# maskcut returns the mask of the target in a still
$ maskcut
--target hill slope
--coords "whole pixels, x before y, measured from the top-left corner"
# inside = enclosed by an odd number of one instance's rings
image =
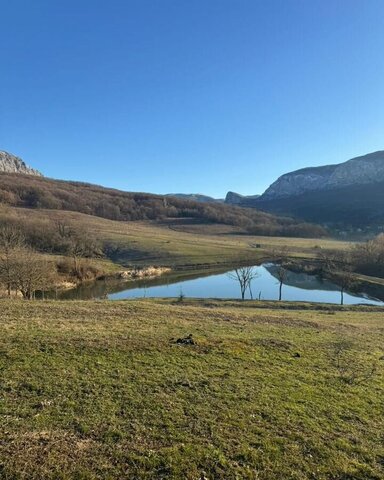
[[[250,233],[270,235],[297,236],[320,236],[325,234],[324,230],[319,227],[306,224],[287,218],[281,218],[252,209],[247,209],[220,204],[215,204],[196,202],[173,197],[167,197],[144,193],[131,193],[83,183],[61,181],[27,175],[1,173],[0,178],[0,203],[13,206],[39,209],[43,208],[48,209],[73,211],[120,221],[147,220],[160,220],[166,218],[195,218],[205,222],[218,223],[238,226]]]
[[[0,224],[10,223],[22,230],[29,244],[42,252],[57,254],[65,254],[65,246],[58,235],[58,223],[69,225],[75,231],[85,231],[93,239],[97,239],[107,258],[120,265],[138,265],[187,266],[204,267],[208,265],[214,267],[220,264],[249,263],[257,263],[260,259],[268,257],[270,248],[278,249],[285,245],[292,254],[307,257],[317,256],[319,246],[325,249],[347,249],[348,243],[328,239],[316,239],[316,243],[311,239],[252,236],[236,232],[240,229],[234,227],[200,222],[193,223],[188,219],[170,219],[162,221],[145,221],[129,222],[115,221],[71,211],[2,207],[0,211]]]

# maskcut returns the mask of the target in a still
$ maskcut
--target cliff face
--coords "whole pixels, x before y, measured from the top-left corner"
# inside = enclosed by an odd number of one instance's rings
[[[38,171],[33,169],[26,165],[24,161],[18,157],[4,151],[0,151],[0,172],[13,173],[18,173],[39,176],[43,175]]]
[[[340,188],[348,186],[372,184],[384,181],[384,151],[380,151],[356,158],[340,164],[321,167],[308,168],[295,171],[282,176],[267,189],[260,199],[264,200],[269,200],[300,195],[307,192]]]

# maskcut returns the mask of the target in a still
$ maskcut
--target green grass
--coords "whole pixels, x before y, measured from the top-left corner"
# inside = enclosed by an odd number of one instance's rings
[[[383,310],[364,308],[341,308],[303,304],[288,304],[224,301],[198,301],[179,303],[168,300],[119,302],[1,302],[0,378],[0,478],[13,480],[24,479],[199,479],[204,470],[207,479],[269,479],[363,480],[384,478],[383,415],[384,383],[384,337]],[[345,372],[336,367],[334,346],[341,338],[351,342],[341,361]],[[175,339],[192,333],[197,345],[177,345]],[[353,374],[359,374],[355,381],[347,381]],[[378,370],[369,374],[374,362]]]

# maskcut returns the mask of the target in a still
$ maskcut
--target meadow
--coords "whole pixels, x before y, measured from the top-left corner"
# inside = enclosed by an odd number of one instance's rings
[[[327,238],[315,239],[311,238],[277,237],[250,235],[238,227],[189,219],[168,219],[160,221],[116,221],[76,212],[41,209],[7,208],[1,215],[6,219],[33,229],[32,235],[36,239],[39,235],[45,240],[55,228],[57,221],[65,222],[76,230],[83,231],[92,238],[97,239],[106,249],[108,259],[116,264],[145,266],[153,264],[181,268],[191,268],[212,267],[230,264],[244,264],[256,263],[270,256],[271,250],[285,248],[291,257],[314,258],[320,250],[347,250],[352,243]],[[105,268],[109,268],[106,262]]]
[[[132,479],[210,479],[378,480],[384,478],[383,415],[384,381],[384,318],[382,308],[342,307],[323,305],[205,300],[143,300],[119,302],[30,302],[2,300],[1,305],[0,369],[0,478],[7,480]],[[193,342],[177,342],[192,335]]]

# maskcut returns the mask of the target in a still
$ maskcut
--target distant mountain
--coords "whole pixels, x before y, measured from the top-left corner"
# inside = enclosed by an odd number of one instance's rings
[[[238,205],[242,206],[242,205],[246,206],[246,205],[249,200],[253,200],[259,197],[260,195],[245,196],[235,192],[229,191],[226,196],[225,201],[225,203],[233,205]]]
[[[303,220],[330,225],[359,227],[374,226],[381,226],[384,222],[384,151],[379,151],[363,156],[357,157],[340,164],[302,169],[283,175],[267,189],[263,195],[251,202],[253,207],[277,214],[294,216]]]
[[[38,176],[42,176],[42,174],[36,170],[33,169],[26,165],[24,161],[18,157],[15,156],[9,153],[4,151],[0,151],[0,172],[11,173],[18,173],[31,175]]]
[[[253,200],[259,197],[260,195],[245,196],[235,192],[229,191],[226,195],[225,199],[217,199],[206,195],[200,194],[182,194],[184,193],[167,194],[166,196],[174,197],[182,199],[200,202],[206,203],[207,202],[221,203],[225,203],[229,205],[240,206],[247,206],[248,200]]]
[[[201,202],[205,203],[207,202],[222,203],[225,201],[222,199],[216,199],[212,197],[206,195],[200,194],[193,194],[173,193],[171,194],[167,194],[164,196],[170,197],[174,197],[182,199],[189,200],[197,202]]]
[[[282,176],[269,187],[261,197],[262,201],[286,197],[296,196],[306,192],[339,188],[356,185],[374,184],[384,180],[384,151],[379,151],[367,155],[354,158],[346,162],[340,164],[300,169]]]

